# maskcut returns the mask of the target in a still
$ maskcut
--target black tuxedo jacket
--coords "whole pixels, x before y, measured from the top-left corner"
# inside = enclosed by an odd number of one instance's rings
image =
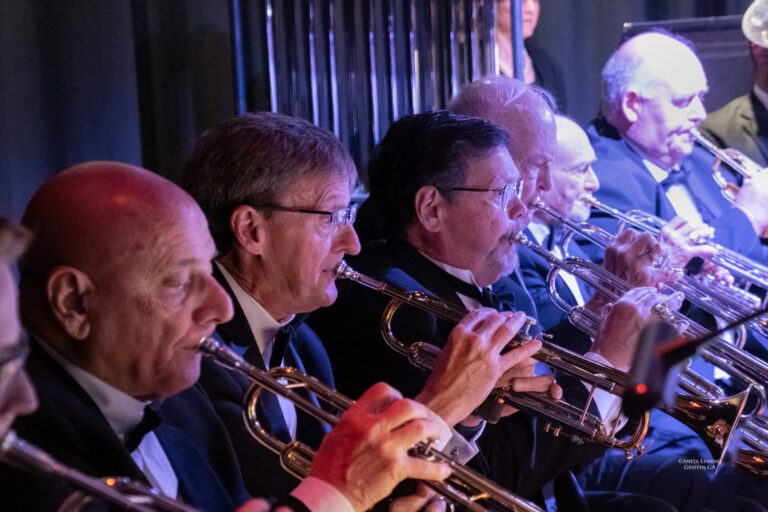
[[[600,181],[600,188],[595,195],[601,202],[623,211],[638,209],[668,220],[675,216],[675,211],[666,196],[664,189],[654,179],[643,163],[642,158],[624,140],[620,139],[611,127],[598,120],[586,130],[597,155],[593,168]],[[707,151],[697,146],[691,155],[680,164],[690,166],[692,170],[688,179],[688,188],[696,202],[703,220],[715,229],[715,241],[738,252],[758,261],[762,260],[760,241],[746,215],[726,200],[711,175],[713,159]],[[594,209],[590,222],[616,234],[618,222]],[[601,260],[601,252],[596,252],[593,246],[584,245],[584,250],[594,259]]]
[[[246,377],[220,367],[208,360],[203,360],[200,383],[211,399],[232,440],[248,490],[253,496],[285,496],[300,482],[282,469],[278,457],[253,438],[247,430],[243,416],[244,396],[251,384]],[[290,331],[285,354],[285,365],[294,367],[317,378],[332,388],[334,383],[329,359],[320,341],[311,329],[298,317],[286,327]],[[218,267],[214,265],[214,275],[233,300],[234,314],[232,320],[218,326],[217,333],[221,340],[244,356],[252,364],[264,370],[264,365],[252,332],[241,307]],[[274,397],[264,395],[259,401],[259,417],[262,424],[269,432],[285,442],[290,441],[290,435],[281,410]],[[316,449],[328,429],[322,424],[297,409],[297,439]]]
[[[581,353],[587,352],[591,346],[591,338],[571,325],[566,314],[557,307],[550,297],[548,291],[548,274],[551,267],[547,260],[526,247],[518,247],[520,269],[526,287],[534,301],[542,330],[554,335],[554,341],[571,350]],[[571,304],[577,305],[575,297],[562,278],[558,277],[556,281],[556,289],[560,296]],[[571,241],[568,248],[568,253],[572,256],[589,260],[587,256],[575,241]],[[585,301],[591,297],[592,291],[588,286],[579,284]],[[525,234],[531,240],[535,240],[531,232],[526,229]]]
[[[718,110],[709,114],[701,127],[702,133],[719,146],[725,148],[733,148],[740,151],[763,167],[768,166],[768,112],[754,94],[750,94],[736,98]]]
[[[356,284],[342,281],[339,285],[339,297],[334,305],[312,314],[308,321],[323,339],[333,364],[338,388],[348,395],[356,396],[375,382],[384,381],[399,389],[405,396],[412,397],[419,394],[429,374],[412,366],[405,358],[387,347],[380,334],[380,318],[388,299],[383,295]],[[479,441],[482,457],[476,457],[471,463],[507,488],[524,496],[533,496],[546,482],[575,465],[588,462],[603,453],[602,447],[588,444],[579,448],[562,437],[556,438],[542,431],[538,422],[524,414],[515,414],[494,425],[488,425]],[[405,290],[421,290],[460,306],[461,301],[442,271],[405,242],[396,241],[377,241],[367,245],[360,256],[349,259],[351,266],[357,270]],[[453,325],[410,307],[402,307],[395,317],[393,327],[398,338],[405,343],[421,340],[443,347]],[[497,296],[502,298],[501,310],[522,310],[535,317],[535,307],[520,287],[511,279],[503,278],[493,286]]]
[[[34,344],[26,367],[38,392],[40,406],[34,414],[18,418],[14,426],[19,436],[38,446],[63,463],[92,476],[123,476],[146,483],[145,478],[94,402],[63,368],[38,346]],[[206,511],[232,510],[249,499],[243,483],[238,464],[225,430],[204,393],[197,385],[164,401],[160,408],[163,421],[154,431],[165,451],[179,480],[179,498],[188,504]],[[0,463],[0,488],[4,510],[55,510],[73,489],[51,478],[21,471]]]

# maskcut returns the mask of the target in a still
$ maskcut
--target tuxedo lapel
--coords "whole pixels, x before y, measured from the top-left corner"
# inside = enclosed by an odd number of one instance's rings
[[[226,344],[232,348],[251,364],[265,371],[265,365],[250,327],[244,313],[231,288],[216,264],[214,264],[212,276],[221,284],[232,300],[233,306],[233,318],[228,322],[219,325],[216,332]],[[290,434],[277,398],[274,394],[264,391],[259,398],[257,409],[259,419],[265,429],[280,440],[288,443],[291,439]],[[237,376],[244,387],[244,393],[250,386],[250,382]]]
[[[162,423],[154,432],[168,457],[179,482],[179,496],[184,502],[201,510],[233,510],[233,505],[227,492],[206,461],[190,442],[184,433],[177,428],[166,423]]]
[[[231,346],[234,345],[247,348],[256,347],[256,341],[251,330],[242,308],[237,300],[233,291],[217,264],[214,263],[212,275],[224,289],[232,300],[233,306],[233,316],[230,321],[217,325],[217,332],[221,337],[225,343]],[[263,362],[259,367],[263,368]]]
[[[28,363],[28,372],[34,376],[34,383],[40,397],[40,408],[36,414],[43,418],[49,418],[57,424],[56,435],[61,441],[51,448],[47,433],[40,434],[35,425],[41,420],[36,416],[18,418],[17,423],[19,431],[28,441],[45,446],[52,456],[60,460],[77,461],[83,459],[81,454],[88,454],[87,461],[75,466],[79,469],[91,474],[125,476],[134,480],[146,482],[143,475],[120,440],[110,426],[93,400],[60,365],[33,341],[31,354]],[[30,434],[25,433],[28,422],[30,426]]]
[[[444,271],[426,258],[410,245],[404,242],[396,240],[390,240],[387,244],[397,259],[401,264],[403,270],[409,275],[423,285],[422,291],[426,291],[440,298],[458,305],[463,305],[458,295],[444,275]]]
[[[742,112],[743,129],[749,137],[753,138],[758,149],[764,158],[768,161],[768,111],[752,92],[749,97],[749,112]]]
[[[325,435],[330,432],[331,427],[309,415],[297,407],[297,434],[296,439],[316,449],[319,447],[320,443]],[[285,361],[287,366],[294,367],[303,373],[307,372],[302,362],[294,343],[290,341],[287,347]],[[315,406],[320,407],[320,404],[314,393],[310,393],[303,389],[299,389],[296,391],[312,402]]]

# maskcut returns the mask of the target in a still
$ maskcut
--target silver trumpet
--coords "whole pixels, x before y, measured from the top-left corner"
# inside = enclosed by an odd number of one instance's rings
[[[768,295],[762,299],[737,286],[725,286],[710,277],[702,278],[692,277],[680,286],[687,286],[686,298],[698,300],[697,305],[708,311],[714,307],[721,306],[719,313],[712,313],[728,321],[745,316],[767,305]],[[711,261],[728,271],[738,280],[744,283],[768,290],[768,267],[723,246],[705,239],[697,242],[708,245],[717,250]],[[586,201],[593,207],[619,220],[620,228],[633,227],[641,231],[657,235],[665,224],[664,220],[639,210],[624,212],[611,207],[590,196]],[[768,336],[768,315],[752,322],[752,326],[757,329],[764,335]]]
[[[14,431],[9,431],[0,444],[0,460],[19,468],[49,475],[63,480],[80,490],[69,496],[58,510],[62,512],[71,512],[78,511],[94,500],[113,506],[121,510],[137,512],[194,512],[198,510],[165,496],[141,483],[124,478],[109,477],[105,478],[92,477],[62,464],[42,450],[18,437]]]
[[[629,384],[629,375],[609,366],[592,361],[580,355],[540,338],[543,347],[533,357],[537,360],[591,384],[592,390],[585,405],[581,407],[555,400],[545,393],[516,393],[504,388],[494,390],[491,399],[500,405],[511,405],[530,414],[543,417],[547,422],[544,428],[556,436],[561,434],[570,435],[573,442],[595,441],[624,451],[628,459],[643,452],[642,441],[647,433],[649,416],[646,412],[636,429],[627,439],[619,439],[600,418],[588,412],[594,391],[599,388],[621,396]],[[412,306],[452,323],[458,323],[468,312],[464,307],[453,304],[418,291],[405,291],[355,271],[349,265],[342,261],[335,270],[337,279],[348,279],[386,295],[392,299],[386,307],[381,320],[381,334],[386,343],[395,351],[408,358],[413,365],[425,370],[433,370],[441,349],[427,342],[419,341],[407,345],[397,339],[392,327],[392,321],[398,309],[404,305]],[[510,343],[510,347],[517,347],[533,339],[528,330],[536,321],[529,317],[527,322]]]
[[[762,372],[762,368],[752,364],[752,359],[756,359],[764,366],[762,361],[720,339],[701,351],[702,357],[735,376],[744,379],[749,384],[748,388],[730,397],[726,397],[720,388],[689,369],[682,372],[678,384],[687,394],[677,393],[673,407],[658,406],[663,410],[690,428],[700,436],[719,465],[725,456],[733,434],[740,424],[750,392],[754,389],[759,402],[752,414],[762,414],[766,400],[764,388],[758,383],[753,386],[753,369]],[[552,266],[548,275],[548,290],[556,305],[568,314],[569,320],[577,327],[593,337],[597,335],[602,319],[595,313],[584,307],[571,305],[557,294],[555,282],[561,270],[571,274],[614,302],[633,287],[595,263],[577,258],[560,258],[529,240],[522,234],[517,234],[516,243],[528,248],[548,261]],[[690,321],[679,313],[659,304],[654,307],[654,314],[663,320],[679,325],[687,326],[685,334],[692,338],[702,337],[709,333],[706,329]]]
[[[288,399],[306,413],[331,426],[335,426],[339,420],[338,416],[349,408],[354,401],[322,383],[318,380],[293,368],[276,368],[265,371],[251,365],[231,349],[210,336],[202,339],[197,350],[214,361],[217,365],[239,373],[251,380],[252,384],[245,396],[244,420],[247,427],[256,440],[275,453],[279,454],[282,466],[285,470],[298,478],[305,478],[310,472],[314,451],[306,445],[298,441],[285,443],[273,437],[260,423],[257,416],[257,402],[262,391],[270,392]],[[451,476],[443,482],[427,481],[423,483],[451,501],[473,512],[484,512],[488,510],[484,502],[493,510],[502,509],[517,512],[543,512],[539,507],[511,493],[505,489],[455,461],[452,457],[434,449],[429,441],[424,441],[411,448],[411,456],[447,464],[452,470]],[[317,401],[296,392],[297,388],[309,392]],[[333,413],[319,406],[324,403]]]
[[[752,178],[760,168],[758,164],[739,151],[734,149],[724,150],[708,139],[697,129],[691,129],[691,135],[696,142],[716,157],[719,162],[712,168],[713,173],[713,177],[718,185],[721,189],[723,194],[729,201],[733,202],[739,189],[738,185],[727,180],[723,175],[720,169],[720,164],[723,163],[746,179]]]

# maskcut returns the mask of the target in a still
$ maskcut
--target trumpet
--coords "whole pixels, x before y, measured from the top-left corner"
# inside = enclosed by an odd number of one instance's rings
[[[196,512],[194,508],[162,495],[158,491],[143,484],[124,478],[109,477],[101,479],[89,476],[62,464],[42,450],[18,437],[14,431],[9,431],[0,444],[0,460],[20,468],[54,476],[64,480],[81,490],[71,495],[59,508],[60,512],[78,511],[95,499],[103,503],[115,506],[121,510],[137,512]]]
[[[281,464],[285,470],[298,478],[305,478],[310,472],[314,451],[306,445],[298,441],[285,443],[271,436],[257,419],[257,403],[261,392],[266,391],[289,399],[300,409],[319,420],[335,427],[339,420],[338,416],[350,407],[354,401],[322,383],[318,380],[293,368],[274,368],[268,371],[264,371],[250,364],[228,347],[221,343],[211,335],[200,340],[198,350],[218,365],[241,374],[253,382],[245,396],[244,420],[247,428],[256,440],[275,453],[280,455]],[[451,501],[473,512],[483,512],[490,510],[482,503],[487,502],[491,510],[502,509],[517,512],[543,512],[539,507],[511,493],[502,487],[455,461],[452,457],[434,449],[431,442],[424,441],[411,448],[411,456],[447,464],[452,470],[451,476],[444,482],[427,481],[423,483]],[[297,393],[295,389],[302,389],[311,393],[318,402]],[[320,407],[319,401],[329,407],[330,411]]]
[[[671,290],[682,292],[687,300],[703,310],[728,322],[733,322],[746,316],[760,307],[760,299],[743,289],[722,284],[710,276],[702,279],[698,276],[684,275],[676,282],[666,284]],[[615,236],[602,228],[585,222],[577,222],[572,220],[548,206],[538,198],[531,206],[549,216],[569,229],[562,242],[564,247],[568,247],[571,239],[577,234],[599,247],[606,248],[613,243]],[[743,347],[747,336],[746,329],[742,325],[738,330],[737,346]],[[761,319],[753,320],[750,324],[768,335],[768,330]],[[564,302],[557,293],[555,288],[551,288],[550,293],[555,303],[559,306]],[[568,306],[560,306],[565,311],[569,310]],[[570,256],[566,251],[566,257]]]
[[[709,244],[716,252],[711,261],[728,271],[736,278],[748,284],[768,290],[768,267],[723,246],[705,239],[697,241],[702,244]],[[746,291],[734,286],[730,286],[725,290],[711,278],[703,281],[699,280],[698,287],[705,297],[717,297],[721,304],[727,305],[727,311],[720,311],[724,313],[731,311],[740,316],[745,316],[749,313],[766,306],[767,297],[761,300]],[[634,210],[623,212],[608,206],[591,196],[585,200],[593,207],[619,220],[621,228],[629,226],[657,236],[666,221],[639,210]],[[768,318],[763,317],[752,324],[763,333],[768,336]]]
[[[720,388],[688,369],[681,373],[679,385],[687,394],[676,394],[674,406],[670,407],[660,404],[660,408],[690,428],[700,436],[718,463],[722,462],[733,434],[740,422],[749,396],[754,389],[759,401],[752,415],[759,414],[765,409],[766,397],[762,382],[765,363],[752,355],[742,351],[722,340],[718,340],[701,352],[703,358],[748,383],[747,389],[727,398]],[[614,302],[633,287],[596,264],[576,258],[561,259],[530,241],[521,233],[516,238],[517,243],[528,248],[547,260],[553,266],[548,275],[548,290],[557,306],[567,313],[570,321],[586,333],[595,336],[602,320],[598,315],[584,307],[573,307],[557,294],[555,282],[560,271],[569,272]],[[659,303],[653,310],[658,317],[674,324],[687,326],[685,333],[691,338],[704,337],[709,331]]]
[[[546,393],[516,393],[504,388],[495,389],[489,400],[499,405],[511,405],[530,414],[540,416],[547,420],[543,430],[552,432],[556,436],[562,434],[569,435],[574,442],[595,441],[624,451],[628,459],[643,452],[642,442],[648,430],[649,414],[643,414],[634,433],[624,440],[615,437],[608,426],[598,417],[588,412],[594,392],[599,388],[621,396],[629,384],[629,375],[614,368],[592,361],[578,354],[540,338],[543,347],[533,357],[537,360],[591,384],[591,391],[583,408],[553,399]],[[457,323],[468,313],[465,308],[417,291],[405,291],[357,272],[342,261],[335,270],[337,279],[348,279],[384,294],[392,299],[386,307],[381,320],[381,334],[385,341],[393,350],[407,357],[412,364],[424,370],[433,370],[441,349],[429,343],[419,341],[406,345],[396,338],[391,324],[397,310],[403,305],[410,305],[452,323]],[[509,347],[517,347],[533,339],[528,330],[535,323],[534,319],[528,318],[523,328],[515,336]]]
[[[760,169],[759,165],[738,150],[732,149],[727,151],[719,147],[703,135],[698,129],[695,128],[690,131],[691,135],[696,142],[716,157],[719,162],[712,168],[713,173],[713,177],[722,191],[723,196],[731,202],[733,202],[739,189],[738,185],[730,182],[724,177],[720,169],[720,163],[724,163],[735,172],[741,175],[745,179],[752,179]]]

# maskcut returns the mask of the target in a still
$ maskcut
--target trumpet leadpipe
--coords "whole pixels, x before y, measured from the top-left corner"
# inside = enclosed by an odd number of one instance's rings
[[[12,429],[7,434],[0,444],[0,460],[23,470],[49,475],[67,482],[79,491],[66,500],[61,510],[78,510],[94,499],[122,510],[134,512],[193,512],[197,510],[185,504],[162,495],[157,491],[143,484],[124,478],[112,477],[100,478],[92,477],[61,463],[44,451],[19,437]]]
[[[300,410],[334,427],[339,421],[339,415],[353,405],[354,401],[316,379],[293,368],[275,368],[268,371],[261,370],[246,361],[235,352],[209,335],[200,341],[198,351],[220,366],[238,372],[253,382],[252,388],[246,395],[244,418],[248,429],[256,439],[281,457],[281,462],[286,470],[299,478],[306,477],[309,473],[315,451],[297,441],[286,444],[276,439],[262,428],[256,415],[256,406],[258,399],[258,390],[262,389],[291,400]],[[515,495],[456,461],[450,456],[435,449],[430,441],[422,441],[411,448],[410,455],[424,459],[447,464],[451,469],[451,476],[444,482],[425,481],[424,483],[441,495],[473,512],[484,512],[488,510],[480,501],[487,501],[504,509],[516,512],[543,512],[539,507]],[[314,394],[318,401],[330,406],[333,411],[329,412],[295,390],[300,388]]]

